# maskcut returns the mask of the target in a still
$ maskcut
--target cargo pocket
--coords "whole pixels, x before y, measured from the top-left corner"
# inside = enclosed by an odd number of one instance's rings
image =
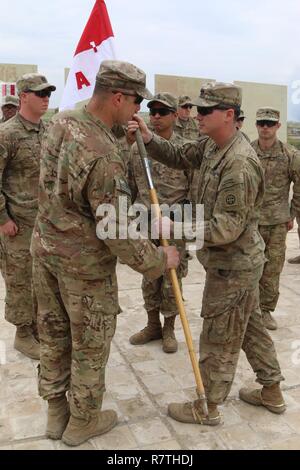
[[[222,404],[225,400],[230,392],[235,373],[235,369],[228,365],[229,372],[215,371],[211,371],[209,375],[209,397],[212,402]]]
[[[113,284],[112,280],[112,276],[110,276],[104,280],[102,286],[99,288],[102,294],[101,296],[97,291],[97,296],[93,297],[89,296],[85,296],[82,300],[85,307],[84,320],[83,343],[90,348],[97,348],[104,343],[110,342],[114,336],[116,325],[116,318],[119,311],[119,306],[116,297],[116,285]]]
[[[234,338],[240,335],[244,328],[244,297],[246,293],[245,290],[237,290],[239,291],[228,293],[224,292],[223,295],[216,294],[215,298],[204,299],[204,307],[202,313],[202,317],[204,318],[202,335],[204,340],[211,343],[222,344],[230,343]]]

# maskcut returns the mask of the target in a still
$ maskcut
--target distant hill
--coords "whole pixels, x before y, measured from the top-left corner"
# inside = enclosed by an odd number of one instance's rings
[[[289,121],[287,124],[288,143],[295,146],[296,147],[300,150],[300,122],[294,121]]]
[[[292,127],[300,128],[300,122],[296,121],[288,121],[287,126],[289,127],[287,128]]]

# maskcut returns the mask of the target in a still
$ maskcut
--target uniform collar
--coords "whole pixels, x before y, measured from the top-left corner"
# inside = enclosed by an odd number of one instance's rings
[[[173,130],[171,135],[169,139],[166,141],[173,143],[177,141],[180,136],[178,136],[178,134]],[[155,131],[153,131],[154,135],[158,136],[159,138],[164,139],[164,138],[159,136]]]
[[[274,156],[282,153],[282,149],[280,140],[278,140],[277,138],[272,147],[267,150],[262,150],[260,146],[259,145],[259,141],[257,138],[256,145],[257,149],[256,151],[258,156]]]
[[[117,140],[113,133],[111,129],[107,126],[98,118],[93,115],[89,112],[87,110],[85,105],[82,109],[83,113],[87,116],[86,117],[92,121],[103,130],[113,143],[115,143]]]
[[[16,116],[16,120],[18,120],[23,126],[27,131],[32,131],[39,132],[40,130],[44,130],[45,128],[44,124],[42,120],[37,124],[38,123],[33,123],[27,120],[18,112],[17,112]]]
[[[169,140],[169,142],[170,142],[172,143],[177,141],[179,136],[173,131]]]
[[[205,153],[205,157],[209,160],[211,160],[211,166],[213,167],[217,167],[219,163],[228,151],[241,136],[240,131],[239,131],[227,142],[226,146],[221,149],[219,148],[215,142],[211,139],[209,139],[209,144],[207,148],[207,152]]]
[[[178,126],[183,128],[186,127],[190,124],[190,120],[193,118],[189,117],[188,120],[182,120],[181,118],[177,117],[177,124]]]

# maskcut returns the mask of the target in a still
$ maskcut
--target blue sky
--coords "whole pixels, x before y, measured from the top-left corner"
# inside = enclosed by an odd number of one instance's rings
[[[116,51],[119,59],[129,61],[146,70],[149,88],[153,90],[155,73],[165,74],[208,77],[223,81],[240,80],[289,85],[294,81],[300,80],[300,58],[299,54],[300,34],[300,0],[228,0],[224,1],[180,0],[105,0],[116,39]],[[14,0],[14,14],[8,6],[1,11],[0,39],[0,63],[34,63],[58,87],[56,95],[52,98],[51,106],[58,106],[63,88],[63,67],[70,66],[75,48],[94,4],[94,0],[51,0],[48,4],[31,0]],[[300,120],[300,105],[289,100],[289,118]]]

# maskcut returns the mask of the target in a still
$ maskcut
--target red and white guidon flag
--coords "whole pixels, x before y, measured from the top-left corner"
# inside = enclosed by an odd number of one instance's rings
[[[73,64],[69,72],[60,106],[60,111],[67,109],[73,109],[76,103],[90,98],[93,92],[96,76],[102,61],[108,59],[115,59],[114,44],[113,45],[114,37],[108,14],[104,0],[96,0],[95,4],[77,47],[74,56]]]

